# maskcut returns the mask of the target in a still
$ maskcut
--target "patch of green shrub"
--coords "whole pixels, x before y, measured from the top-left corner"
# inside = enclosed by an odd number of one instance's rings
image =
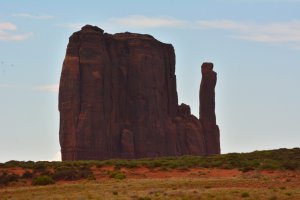
[[[33,178],[34,173],[33,175],[33,173],[29,171],[25,171],[22,176],[21,178],[25,179],[29,179]]]
[[[126,178],[126,176],[123,172],[119,171],[114,171],[110,172],[110,173],[109,177],[112,178],[121,180]]]
[[[291,161],[286,161],[282,163],[283,168],[289,170],[295,170],[300,168],[300,163],[299,162]]]
[[[70,181],[72,180],[76,180],[78,179],[77,170],[72,167],[65,166],[61,166],[57,168],[56,168],[52,176],[53,179],[57,181],[58,180],[66,180]]]
[[[44,171],[48,168],[47,167],[46,163],[41,161],[42,162],[36,162],[33,168],[34,168],[35,171]]]
[[[245,172],[253,171],[254,169],[254,168],[250,166],[246,166],[244,167],[239,169],[240,171]]]
[[[129,168],[134,168],[138,167],[138,164],[137,163],[133,161],[129,161],[129,163],[128,161],[124,167]]]
[[[9,168],[14,167],[18,167],[19,165],[19,161],[13,160],[11,160],[9,161],[4,164],[5,166],[5,167]]]
[[[14,174],[9,174],[6,172],[5,172],[1,174],[0,177],[0,185],[7,185],[12,182],[18,181],[19,177],[18,175]]]
[[[54,184],[55,182],[51,177],[44,175],[45,176],[40,176],[34,179],[33,178],[32,185],[47,185]]]
[[[242,198],[245,198],[250,196],[248,192],[243,192],[241,195]]]
[[[267,170],[274,170],[278,169],[276,170],[280,169],[280,164],[277,162],[273,160],[266,160],[265,162],[261,164],[260,169]]]
[[[33,169],[34,174],[43,175],[54,176],[55,179],[64,180],[76,180],[82,178],[86,178],[92,174],[90,167],[93,166],[101,167],[106,166],[115,166],[115,170],[119,171],[124,168],[146,167],[151,169],[155,168],[168,169],[175,169],[197,167],[208,168],[238,169],[244,172],[252,170],[300,170],[300,148],[296,148],[292,149],[283,149],[260,151],[256,151],[249,153],[232,153],[219,155],[203,156],[190,156],[168,157],[150,158],[127,160],[121,160],[115,159],[100,161],[96,161],[92,160],[88,161],[71,161],[55,162],[41,161],[37,162],[29,161],[18,161],[12,160],[5,163],[0,163],[0,168],[20,167],[26,169]],[[67,167],[69,170],[55,170],[61,167]],[[54,174],[52,175],[48,170],[50,169],[54,169]]]
[[[92,174],[88,176],[87,179],[88,180],[92,180],[90,181],[95,180],[96,180],[96,177]]]
[[[78,171],[77,169],[78,179],[87,179],[93,177],[94,177],[94,176],[93,172],[89,169],[79,169]]]
[[[277,196],[272,196],[268,199],[271,200],[277,200],[278,199]]]
[[[292,196],[292,193],[288,192],[286,193],[285,194],[285,195],[290,196]]]
[[[94,176],[92,172],[88,167],[84,166],[74,167],[76,166],[60,166],[56,168],[54,172],[51,176],[52,176],[54,180],[64,180],[69,181],[83,179],[95,180]]]

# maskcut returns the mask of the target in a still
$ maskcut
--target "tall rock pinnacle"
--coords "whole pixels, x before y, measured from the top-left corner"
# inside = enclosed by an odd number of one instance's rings
[[[215,88],[217,80],[217,73],[213,71],[213,63],[203,63],[201,67],[202,77],[200,88],[200,93],[199,97],[200,101],[200,120],[203,126],[205,135],[206,150],[207,154],[220,154],[220,150],[219,129],[216,124],[215,105]]]
[[[132,158],[189,155],[207,155],[206,137],[202,123],[195,116],[191,115],[189,106],[184,104],[178,106],[178,101],[176,87],[175,64],[175,53],[172,45],[163,43],[148,35],[129,33],[108,34],[98,27],[87,25],[70,37],[62,69],[59,92],[60,130],[60,141],[62,156],[62,160],[77,160],[123,158]]]

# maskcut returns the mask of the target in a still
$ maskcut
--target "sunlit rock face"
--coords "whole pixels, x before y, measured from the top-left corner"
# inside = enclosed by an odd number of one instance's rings
[[[163,43],[148,35],[129,33],[108,34],[98,27],[86,25],[79,31],[74,33],[70,38],[62,69],[59,94],[60,128],[60,141],[62,156],[62,160],[98,160],[116,158],[132,158],[187,155],[206,155],[212,153],[220,153],[219,149],[211,151],[214,147],[209,148],[206,144],[216,144],[209,141],[211,137],[205,130],[211,131],[206,126],[206,122],[191,115],[189,106],[184,104],[178,106],[178,100],[176,88],[175,63],[175,53],[172,45]]]

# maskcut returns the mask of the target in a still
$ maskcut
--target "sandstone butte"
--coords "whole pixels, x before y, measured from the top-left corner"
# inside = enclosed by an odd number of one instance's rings
[[[215,107],[215,88],[217,76],[213,69],[213,63],[202,63],[202,78],[199,97],[200,101],[200,119],[192,115],[189,106],[185,104],[178,105],[178,99],[176,86],[175,63],[175,53],[172,45],[163,43],[148,35],[125,32],[126,33],[108,34],[96,26],[86,25],[80,31],[73,33],[69,40],[61,74],[59,94],[60,128],[59,133],[62,156],[62,160],[99,160],[115,158],[124,158],[129,159],[146,157],[220,154],[219,129],[216,124]]]

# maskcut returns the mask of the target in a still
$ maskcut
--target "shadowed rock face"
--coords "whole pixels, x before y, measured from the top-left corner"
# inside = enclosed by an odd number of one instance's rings
[[[216,124],[215,107],[215,88],[217,80],[217,73],[213,71],[213,63],[203,63],[201,68],[202,74],[202,79],[200,87],[200,98],[200,120],[203,127],[205,136],[206,152],[208,154],[220,154],[220,150],[219,129]]]
[[[205,134],[202,123],[195,117],[191,115],[189,106],[184,104],[178,106],[178,101],[176,87],[175,64],[175,57],[173,45],[161,43],[151,36],[131,33],[108,34],[98,27],[86,25],[79,32],[75,32],[70,38],[62,70],[60,83],[59,96],[60,126],[60,140],[62,156],[62,160],[76,160],[122,158],[134,158],[164,156],[193,155],[206,155],[207,151]]]

